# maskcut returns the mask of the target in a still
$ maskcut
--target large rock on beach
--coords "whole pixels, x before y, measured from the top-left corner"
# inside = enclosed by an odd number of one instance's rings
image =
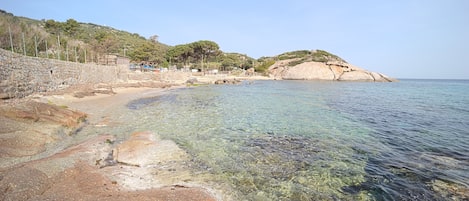
[[[52,104],[33,101],[19,101],[18,103],[4,104],[0,104],[0,157],[7,161],[14,157],[32,156],[40,153],[46,150],[46,145],[55,143],[72,134],[79,128],[86,117],[85,113],[69,109],[63,106],[59,106]]]
[[[118,163],[109,163],[109,153],[112,153],[115,139],[112,135],[99,135],[48,157],[19,164],[6,168],[0,168],[0,200],[120,200],[124,201],[131,200],[188,200],[213,201],[218,199],[209,191],[205,188],[192,184],[174,182],[170,183],[163,179],[164,174],[158,174],[157,170],[162,172],[163,168],[155,168],[157,164],[170,167],[172,164],[161,162],[151,162],[146,160],[141,167]],[[155,141],[151,133],[139,133],[132,136],[129,142],[125,141],[121,144],[121,148],[127,144],[132,144],[132,153],[141,158],[142,151],[148,151],[152,153],[159,153],[153,149],[162,149],[166,148],[156,146],[159,142]],[[173,171],[164,171],[178,179],[183,178],[178,172],[189,174],[173,167]]]

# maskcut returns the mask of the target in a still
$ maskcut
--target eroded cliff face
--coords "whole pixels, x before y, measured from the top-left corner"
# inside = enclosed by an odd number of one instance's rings
[[[275,79],[298,80],[315,80],[338,81],[358,81],[381,82],[393,82],[398,80],[389,77],[380,73],[372,72],[368,71],[345,62],[339,61],[318,62],[314,61],[309,61],[293,65],[291,65],[296,63],[301,59],[295,58],[297,59],[291,59],[278,61],[269,67],[269,75]]]

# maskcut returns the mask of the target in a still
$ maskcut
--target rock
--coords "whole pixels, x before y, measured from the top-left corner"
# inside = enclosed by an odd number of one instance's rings
[[[255,74],[255,69],[254,68],[250,68],[246,70],[246,74],[247,76],[251,76]]]
[[[0,200],[30,200],[34,195],[38,195],[46,191],[51,184],[48,180],[46,174],[34,168],[28,167],[21,167],[2,174],[3,178],[0,182]]]
[[[345,72],[340,76],[338,80],[341,81],[373,81],[375,80],[368,72],[364,71],[351,71],[349,72]]]
[[[117,146],[114,150],[114,158],[117,162],[125,164],[139,167],[155,163],[161,163],[170,161],[179,160],[187,158],[186,153],[177,146],[173,141],[165,140],[161,140],[155,137],[155,135],[150,132],[137,132],[132,134],[130,138]]]
[[[194,84],[198,82],[197,78],[191,78],[187,80],[186,83],[187,84]]]
[[[368,71],[343,61],[333,61],[321,62],[309,61],[301,62],[300,58],[293,59],[281,60],[274,63],[269,69],[269,76],[275,79],[300,80],[315,80],[338,81],[365,81],[388,82],[397,81],[382,74]]]
[[[45,151],[47,144],[54,143],[73,133],[79,128],[86,117],[85,113],[71,110],[65,107],[32,101],[24,101],[16,104],[9,105],[5,104],[0,106],[0,157],[13,157],[32,156]]]
[[[374,81],[379,82],[387,82],[391,81],[391,79],[386,77],[387,76],[384,76],[381,74],[375,72],[371,72],[370,75],[373,77]]]
[[[74,97],[79,98],[83,98],[87,96],[93,96],[97,95],[93,92],[87,91],[76,91],[78,92],[74,92],[73,95]]]
[[[344,69],[343,67],[332,65],[329,66],[331,71],[333,72],[334,76],[334,80],[337,80],[344,72],[348,70],[349,69]]]
[[[111,89],[113,88],[97,88],[93,90],[94,93],[107,94],[115,94],[115,92]]]
[[[305,62],[290,68],[284,73],[282,79],[286,79],[297,80],[297,79],[304,80],[333,80],[334,78],[334,73],[330,70],[328,66],[323,63],[317,62]]]
[[[122,167],[114,166],[101,168],[95,164],[96,159],[104,159],[111,148],[111,144],[106,142],[114,137],[109,135],[100,135],[87,140],[51,156],[41,159],[27,162],[8,168],[4,168],[0,169],[0,200],[108,200],[126,201],[129,200],[180,200],[213,201],[217,200],[215,196],[207,189],[200,187],[187,185],[175,184],[158,187],[151,183],[145,189],[135,190],[129,190],[125,185],[131,177],[136,180],[146,180],[161,176],[152,174],[139,175],[135,173],[146,169],[145,173],[151,173],[152,167]],[[142,133],[133,135],[134,140],[141,138],[145,141],[152,137]],[[116,175],[128,175],[125,181],[116,177]]]
[[[10,94],[4,93],[0,93],[0,99],[7,99],[14,98],[9,95]]]
[[[242,81],[234,79],[233,79],[219,79],[221,80],[217,80],[213,83],[218,85],[221,84],[238,84]]]

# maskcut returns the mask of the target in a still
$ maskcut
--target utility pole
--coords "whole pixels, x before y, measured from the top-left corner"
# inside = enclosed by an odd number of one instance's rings
[[[84,63],[87,63],[87,58],[86,47],[84,50]]]
[[[38,48],[37,41],[37,37],[35,34],[34,38],[35,46],[35,57],[38,57]]]
[[[9,34],[10,40],[11,52],[14,52],[13,45],[12,35],[10,25],[9,27]]]
[[[57,55],[57,59],[60,60],[60,39],[58,34],[57,39],[58,46]]]
[[[69,61],[68,47],[68,44],[66,47],[66,60]]]
[[[48,50],[47,43],[47,39],[46,37],[45,43],[46,53],[46,57],[49,58],[48,55]]]
[[[25,45],[24,32],[22,32],[22,36],[23,48],[23,52],[26,57],[26,49]]]
[[[75,62],[78,62],[77,52],[77,48],[76,45],[74,49],[75,57]]]

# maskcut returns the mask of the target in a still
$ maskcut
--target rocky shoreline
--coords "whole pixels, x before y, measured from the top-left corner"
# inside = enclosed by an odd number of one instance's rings
[[[100,117],[114,108],[124,106],[128,101],[147,96],[154,96],[162,93],[172,86],[163,84],[150,87],[120,87],[116,88],[101,86],[93,89],[80,87],[50,94],[30,96],[26,98],[3,101],[0,105],[0,158],[0,200],[221,200],[219,193],[202,184],[191,182],[193,178],[187,165],[190,160],[189,156],[172,141],[159,139],[158,135],[147,131],[132,133],[130,137],[122,142],[117,143],[114,135],[103,133],[81,140],[79,131],[85,126],[107,126]]]
[[[87,126],[101,127],[110,125],[110,113],[117,108],[123,107],[131,100],[155,96],[177,87],[188,87],[209,84],[237,84],[244,80],[276,79],[275,78],[259,77],[203,76],[189,79],[179,79],[172,82],[164,82],[152,80],[134,80],[126,82],[107,84],[73,85],[63,89],[32,94],[24,98],[3,99],[0,105],[0,193],[0,200],[148,200],[230,200],[226,196],[207,185],[196,182],[188,166],[191,158],[172,141],[162,140],[153,132],[136,130],[128,134],[130,137],[116,144],[116,136],[108,133],[100,133],[95,136],[80,136],[80,130]]]

